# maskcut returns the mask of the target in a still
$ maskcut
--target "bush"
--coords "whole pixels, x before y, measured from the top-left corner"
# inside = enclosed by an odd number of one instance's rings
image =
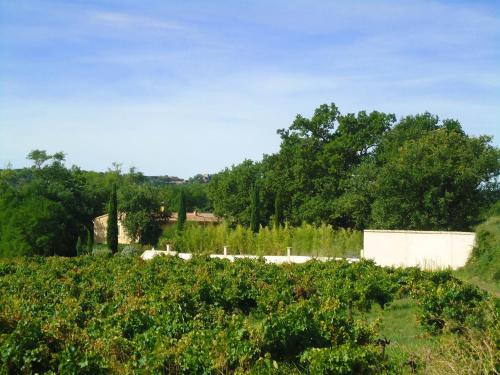
[[[480,276],[484,280],[500,281],[500,216],[493,216],[484,223],[478,226],[476,233],[476,244],[473,250],[470,258],[464,270],[470,274]]]
[[[309,373],[321,375],[332,374],[338,375],[357,374],[379,374],[384,372],[384,362],[379,354],[374,347],[356,347],[349,344],[345,344],[337,348],[313,348],[303,353],[301,357],[301,362],[307,365]]]
[[[465,284],[459,280],[454,278],[441,283],[431,283],[422,289],[421,297],[419,301],[422,311],[420,318],[422,325],[432,333],[439,333],[446,329],[450,331],[461,332],[468,326],[476,327],[481,326],[482,321],[481,316],[481,305],[486,297],[485,293],[480,291],[478,288],[470,284]]]
[[[111,250],[102,248],[94,248],[91,253],[93,256],[97,256],[108,257],[113,255],[111,254],[113,254]]]
[[[128,257],[135,257],[140,256],[143,252],[139,247],[132,245],[127,245],[119,252],[116,255]]]
[[[274,255],[286,255],[286,247],[292,247],[293,254],[298,255],[325,256],[358,256],[362,245],[362,232],[342,229],[336,231],[329,225],[323,224],[319,226],[315,226],[305,223],[298,227],[291,227],[287,225],[280,227],[266,227],[260,228],[259,232],[255,233],[249,228],[238,225],[233,229],[225,225],[213,226],[201,226],[197,224],[187,223],[182,232],[178,232],[171,228],[166,229],[160,241],[160,247],[165,248],[166,244],[174,245],[176,251],[201,254],[220,253],[224,246],[228,246],[231,254]]]

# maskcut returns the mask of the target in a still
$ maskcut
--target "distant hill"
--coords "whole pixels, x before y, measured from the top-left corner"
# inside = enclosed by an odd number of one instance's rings
[[[183,184],[187,182],[187,181],[181,178],[175,176],[171,176],[165,175],[163,176],[144,176],[148,182],[149,181],[152,184],[158,186],[172,184]]]
[[[208,183],[213,175],[209,174],[204,174],[198,174],[186,180],[176,176],[163,175],[161,176],[144,176],[145,180],[156,186],[160,186],[174,184],[178,185],[188,183]],[[18,182],[18,180],[30,180],[32,175],[32,170],[29,168],[23,168],[21,169],[8,169],[14,172],[14,176],[13,182]],[[109,172],[82,171],[88,173],[96,174],[102,176]],[[6,169],[0,168],[0,172]]]
[[[175,176],[170,176],[166,175],[162,176],[144,176],[148,181],[154,185],[158,186],[170,184],[174,184],[197,183],[208,183],[213,175],[209,174],[198,174],[186,180]]]

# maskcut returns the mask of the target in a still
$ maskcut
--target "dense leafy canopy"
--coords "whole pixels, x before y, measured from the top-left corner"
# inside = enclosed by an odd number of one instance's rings
[[[470,138],[459,132],[443,128],[429,132],[417,140],[406,141],[399,149],[397,154],[390,157],[378,170],[378,174],[375,180],[375,199],[372,206],[372,217],[374,226],[391,229],[404,228],[410,229],[466,230],[478,221],[481,211],[488,203],[487,189],[494,184],[493,179],[498,172],[499,152],[488,145],[490,139],[486,137]]]
[[[119,210],[122,214],[122,222],[130,238],[142,244],[156,244],[161,232],[161,223],[168,217],[168,213],[161,210],[161,200],[158,190],[148,184],[132,184],[124,184],[120,190],[119,199]]]
[[[33,160],[33,167],[19,171],[6,170],[1,172],[0,177],[0,254],[8,256],[21,255],[63,255],[68,256],[76,254],[76,244],[78,235],[85,233],[85,229],[90,227],[91,221],[95,214],[92,207],[91,200],[86,191],[84,174],[76,167],[68,169],[64,166],[64,156],[61,152],[50,156],[41,151],[33,151],[28,157]]]
[[[405,117],[397,121],[394,115],[377,112],[342,115],[335,104],[318,106],[310,120],[298,115],[290,127],[278,131],[282,141],[277,154],[267,155],[259,162],[246,161],[214,176],[209,185],[209,193],[216,213],[224,217],[232,224],[248,225],[250,221],[250,188],[259,179],[261,209],[261,224],[272,224],[278,193],[282,218],[294,226],[304,222],[319,224],[325,222],[340,227],[363,229],[369,227],[404,229],[465,230],[480,222],[486,210],[500,198],[498,179],[500,171],[500,150],[491,145],[491,138],[486,136],[470,137],[464,133],[458,120],[441,120],[428,113]]]
[[[161,233],[160,225],[177,205],[179,191],[185,191],[186,207],[190,210],[197,208],[209,208],[205,191],[207,184],[195,182],[180,187],[176,185],[154,185],[144,175],[133,168],[127,173],[123,174],[119,164],[114,163],[113,168],[104,173],[82,171],[76,166],[69,168],[64,165],[64,154],[60,152],[50,155],[44,150],[34,150],[27,156],[33,163],[33,167],[17,170],[0,170],[0,256],[33,255],[55,255],[74,256],[76,252],[78,238],[86,239],[85,244],[88,248],[93,241],[93,219],[100,215],[110,212],[109,202],[113,191],[113,185],[117,187],[117,209],[130,236],[143,244],[155,244]]]

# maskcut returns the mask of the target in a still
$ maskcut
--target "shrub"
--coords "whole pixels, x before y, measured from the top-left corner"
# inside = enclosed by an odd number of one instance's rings
[[[494,216],[489,219],[478,227],[476,231],[476,244],[472,252],[467,264],[464,269],[465,271],[474,276],[481,276],[481,279],[485,280],[500,281],[500,216]]]
[[[301,362],[307,365],[309,373],[321,375],[332,374],[338,375],[349,374],[380,374],[385,366],[379,353],[377,353],[374,347],[357,347],[350,344],[345,344],[336,348],[315,348],[305,351],[301,356]]]
[[[439,333],[446,329],[452,331],[460,332],[464,330],[466,325],[479,326],[482,321],[480,312],[481,308],[481,304],[485,298],[485,293],[480,291],[478,288],[470,284],[465,284],[457,279],[451,279],[441,283],[435,284],[433,283],[428,286],[423,288],[419,302],[422,310],[420,317],[421,324],[432,333]]]
[[[140,256],[143,252],[139,247],[132,245],[127,245],[118,253],[116,255],[128,257],[133,257]]]
[[[99,256],[108,257],[112,255],[113,254],[111,250],[102,248],[94,248],[91,254],[94,256]]]
[[[160,241],[160,247],[165,248],[166,243],[174,245],[176,250],[182,252],[189,252],[201,254],[220,253],[224,246],[228,246],[231,254],[276,255],[285,255],[287,247],[291,246],[294,255],[326,256],[358,256],[362,245],[362,232],[342,229],[336,231],[329,225],[323,224],[319,226],[315,226],[305,223],[298,227],[291,227],[287,225],[279,227],[262,227],[256,234],[249,228],[238,225],[232,229],[225,225],[213,226],[201,226],[197,224],[186,223],[182,232],[178,232],[170,228],[166,229]]]

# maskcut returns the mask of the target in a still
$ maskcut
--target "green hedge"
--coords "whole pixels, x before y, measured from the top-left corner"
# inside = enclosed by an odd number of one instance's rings
[[[298,227],[291,227],[287,225],[283,227],[262,227],[258,233],[254,233],[250,228],[239,226],[233,229],[224,225],[214,226],[204,226],[191,223],[185,227],[182,233],[175,231],[173,227],[165,230],[159,244],[161,248],[165,248],[166,244],[172,244],[176,250],[183,252],[189,252],[201,254],[221,252],[224,246],[228,246],[231,254],[280,255],[286,255],[286,248],[291,246],[295,255],[334,256],[358,256],[362,246],[362,231],[341,229],[335,230],[329,225],[314,226],[309,224],[303,224]]]

